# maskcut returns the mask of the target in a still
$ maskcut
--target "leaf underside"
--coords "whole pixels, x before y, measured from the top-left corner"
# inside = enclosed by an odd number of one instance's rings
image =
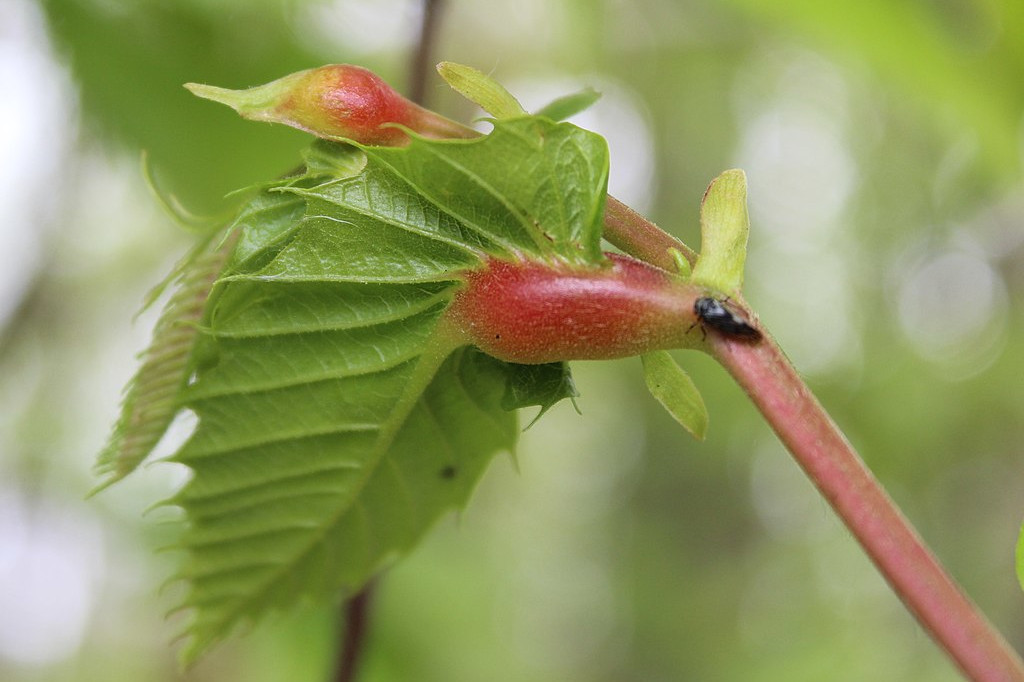
[[[474,141],[413,141],[408,148],[364,148],[318,141],[307,155],[307,173],[264,186],[230,227],[219,253],[226,263],[192,329],[195,341],[175,367],[178,390],[169,412],[185,407],[198,415],[197,429],[172,459],[190,466],[195,476],[171,501],[184,509],[188,525],[179,543],[186,556],[180,575],[189,584],[183,607],[193,611],[185,657],[188,662],[236,626],[307,597],[319,598],[357,591],[377,570],[411,547],[444,511],[462,506],[494,453],[513,450],[518,432],[513,408],[537,404],[543,409],[576,392],[563,365],[526,370],[448,341],[442,318],[466,271],[482,266],[487,258],[528,258],[595,266],[603,261],[600,244],[607,165],[605,141],[590,132],[541,118],[525,117],[498,122],[489,136]],[[105,470],[123,477],[149,452],[121,461],[115,448],[106,454]],[[161,433],[169,419],[165,415],[143,426]]]

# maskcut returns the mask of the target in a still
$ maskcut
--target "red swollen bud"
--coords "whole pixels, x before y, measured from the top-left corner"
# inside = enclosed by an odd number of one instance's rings
[[[477,136],[475,131],[421,107],[403,97],[376,74],[364,68],[351,65],[329,65],[289,75],[269,83],[244,90],[231,90],[213,86],[190,83],[184,86],[198,96],[231,106],[244,118],[286,124],[323,138],[353,141],[368,145],[397,146],[407,143],[408,137],[402,129],[392,124],[398,124],[427,137],[438,138],[464,138]]]
[[[686,337],[696,319],[693,310],[695,291],[692,286],[666,272],[628,257],[610,254],[608,266],[587,269],[546,263],[491,260],[485,268],[469,273],[449,312],[452,322],[469,341],[497,359],[524,364],[535,364],[565,360],[608,359],[635,355],[650,351],[690,346],[699,335]]]

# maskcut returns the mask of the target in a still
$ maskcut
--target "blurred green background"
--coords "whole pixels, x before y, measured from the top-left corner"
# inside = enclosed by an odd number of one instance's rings
[[[1018,649],[1024,649],[1024,598],[1014,576],[1013,551],[1024,510],[1024,300],[1024,195],[1020,172],[1024,113],[1024,5],[1018,0],[602,0],[448,0],[434,57],[470,64],[502,80],[529,108],[590,84],[605,96],[576,122],[608,136],[612,151],[611,192],[696,247],[699,198],[712,177],[732,166],[748,171],[752,224],[746,295],[829,410],[953,574]],[[359,62],[404,90],[421,7],[415,0],[4,0],[0,5],[0,554],[0,680],[21,681],[326,680],[337,636],[333,605],[298,609],[225,644],[185,675],[177,673],[172,639],[184,620],[163,615],[175,602],[175,585],[158,592],[177,558],[154,550],[174,540],[174,510],[143,511],[180,485],[186,473],[169,464],[150,466],[92,500],[90,467],[116,414],[119,392],[147,340],[155,311],[131,320],[144,296],[187,248],[192,237],[162,213],[143,179],[139,152],[146,151],[158,185],[199,215],[229,213],[228,191],[293,168],[307,137],[289,129],[244,122],[229,110],[191,97],[180,85],[188,80],[241,88],[326,62]],[[703,391],[713,419],[707,442],[695,444],[645,395],[638,360],[576,364],[582,418],[562,404],[524,435],[518,463],[496,460],[466,513],[443,523],[379,583],[364,678],[371,681],[956,680],[955,670],[908,615],[729,378],[704,356],[679,354]],[[429,104],[464,121],[479,115],[432,77]]]

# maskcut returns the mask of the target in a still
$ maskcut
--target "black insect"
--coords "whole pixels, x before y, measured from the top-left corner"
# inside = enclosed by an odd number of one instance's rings
[[[727,300],[721,300],[711,297],[701,297],[694,302],[694,312],[703,329],[709,327],[723,334],[747,340],[754,341],[761,339],[761,332],[752,326],[744,314]]]

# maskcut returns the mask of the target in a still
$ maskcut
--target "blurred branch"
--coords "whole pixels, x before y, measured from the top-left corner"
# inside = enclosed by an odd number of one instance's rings
[[[358,668],[364,652],[374,585],[370,583],[343,605],[343,638],[338,655],[338,664],[335,671],[334,682],[351,682],[356,679]],[[408,99],[423,106],[428,75],[433,72],[431,57],[439,26],[443,0],[423,0],[419,38],[410,63]]]
[[[440,17],[443,7],[443,0],[423,0],[419,39],[410,64],[409,75],[409,90],[408,97],[417,104],[424,105],[428,75],[433,72],[432,56],[439,29]]]
[[[30,275],[30,279],[20,294],[16,303],[6,319],[0,321],[0,366],[17,345],[18,338],[30,325],[37,315],[42,307],[50,281],[45,275],[47,269],[45,261]]]
[[[343,607],[343,623],[344,631],[338,666],[335,672],[334,682],[351,682],[355,679],[365,646],[366,635],[368,628],[369,614],[374,588],[374,583],[370,583],[360,592],[345,603]]]

